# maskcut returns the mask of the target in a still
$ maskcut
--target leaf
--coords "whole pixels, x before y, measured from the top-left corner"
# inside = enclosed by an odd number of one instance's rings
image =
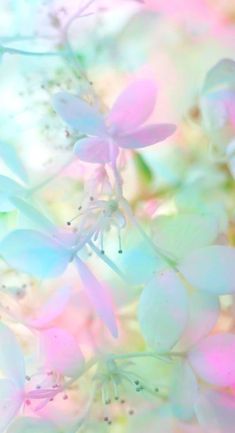
[[[180,349],[177,348],[177,350],[183,350],[187,349],[195,344],[200,340],[209,334],[215,325],[219,317],[220,311],[220,305],[218,297],[211,294],[204,292],[196,291],[189,294],[189,315],[187,325],[181,338],[177,345]]]
[[[28,176],[26,172],[25,168],[19,156],[18,155],[16,150],[11,144],[7,143],[0,142],[0,156],[7,166],[12,172],[15,175],[22,181],[27,183],[28,181]]]
[[[235,383],[235,335],[227,333],[221,334],[209,336],[201,341],[193,348],[191,350],[188,355],[188,359],[197,375],[205,381],[210,384],[225,387]]]
[[[116,142],[120,147],[125,148],[134,149],[141,148],[152,145],[165,140],[174,133],[176,129],[175,125],[169,124],[158,124],[154,125],[148,125],[138,129],[134,132],[116,137]]]
[[[59,92],[53,96],[52,105],[55,110],[68,125],[82,133],[93,136],[105,135],[106,129],[103,118],[99,112],[93,107],[81,99],[77,96],[70,94],[66,92]]]
[[[118,132],[126,133],[131,131],[146,121],[151,114],[154,108],[156,100],[156,88],[155,84],[152,80],[144,79],[139,79],[130,84],[119,96],[115,102],[107,118],[109,124],[114,126]]]
[[[71,256],[71,252],[67,249],[58,243],[58,241],[34,230],[16,230],[7,235],[0,243],[0,253],[9,265],[18,270],[32,275],[39,278],[51,278],[63,273],[69,263]]]
[[[48,420],[43,420],[42,418],[20,417],[14,421],[14,422],[7,431],[7,433],[62,433],[60,429]]]
[[[85,291],[91,303],[102,320],[106,325],[114,337],[117,337],[118,333],[115,315],[112,303],[109,295],[105,288],[101,285],[85,264],[76,256],[76,263],[81,280]]]
[[[41,307],[37,313],[35,318],[30,318],[27,320],[27,324],[32,327],[39,329],[46,327],[55,319],[62,314],[68,303],[71,298],[72,291],[71,287],[66,286],[57,290],[49,299],[44,306]]]
[[[200,290],[219,295],[234,293],[235,291],[235,248],[219,245],[215,245],[213,246],[209,246],[195,251],[188,255],[179,267],[179,269],[192,286]]]
[[[185,361],[180,360],[176,366],[174,370],[173,380],[170,389],[170,400],[174,416],[184,421],[188,421],[192,419],[194,415],[194,405],[197,398],[198,390],[198,386],[196,378],[189,364]]]
[[[183,332],[187,322],[188,314],[188,302],[186,290],[176,273],[170,270],[159,272],[144,289],[141,295],[138,312],[138,316],[141,329],[143,335],[148,344],[158,352],[165,352],[171,349],[179,339]]]
[[[134,152],[133,155],[133,159],[135,163],[138,173],[143,179],[143,181],[149,184],[149,183],[153,181],[154,177],[153,173],[151,169],[140,153],[136,152]]]
[[[84,359],[79,346],[74,336],[70,333],[62,328],[55,327],[47,330],[42,331],[40,334],[40,344],[43,356],[45,360],[45,366],[55,372],[66,376],[73,377],[77,377],[81,371],[83,367],[84,363]]]
[[[25,367],[23,354],[19,345],[12,331],[8,327],[1,323],[0,324],[0,348],[1,346],[0,355],[0,369],[1,375],[11,380],[13,384],[15,383],[19,388],[23,388],[25,380]]]
[[[235,400],[234,396],[227,394],[223,392],[219,392],[211,390],[206,390],[201,393],[199,397],[195,406],[195,410],[199,423],[203,428],[206,433],[232,433],[235,423]]]
[[[217,220],[210,214],[188,213],[180,213],[182,214],[170,215],[161,215],[154,219],[154,226],[155,242],[159,248],[169,251],[175,257],[179,260],[194,250],[211,244],[215,240],[218,235],[218,229],[219,231]]]
[[[23,400],[23,394],[15,384],[14,382],[10,380],[0,379],[0,432],[3,433],[12,420],[17,414],[22,404]]]

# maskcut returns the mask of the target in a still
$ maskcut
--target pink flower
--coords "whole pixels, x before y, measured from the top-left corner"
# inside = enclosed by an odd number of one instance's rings
[[[65,92],[61,92],[54,95],[53,102],[53,106],[56,111],[68,125],[81,133],[88,136],[78,140],[75,144],[74,153],[83,161],[95,163],[107,163],[116,159],[119,147],[122,148],[134,149],[149,146],[164,140],[174,133],[176,127],[171,124],[157,124],[143,125],[152,113],[156,102],[156,88],[153,81],[145,79],[139,79],[130,84],[118,97],[108,115],[104,116],[84,101],[78,97]]]

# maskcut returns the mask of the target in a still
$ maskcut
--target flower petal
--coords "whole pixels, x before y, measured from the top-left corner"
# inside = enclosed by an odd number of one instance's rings
[[[187,325],[181,338],[177,345],[180,349],[178,350],[183,350],[187,349],[195,344],[200,340],[208,335],[209,333],[215,325],[219,317],[220,311],[220,305],[218,297],[214,295],[205,292],[195,291],[189,294],[189,315]]]
[[[0,382],[0,433],[5,432],[7,427],[13,419],[17,414],[23,402],[23,393],[18,389],[14,383],[10,380],[1,379]]]
[[[66,286],[59,289],[52,295],[46,303],[37,313],[36,318],[30,318],[26,321],[30,326],[38,329],[46,327],[54,320],[60,315],[61,315],[68,303],[71,297],[72,291],[71,287]]]
[[[1,346],[0,355],[0,368],[1,374],[5,376],[6,378],[10,378],[18,387],[23,388],[25,379],[25,369],[24,358],[20,347],[12,331],[6,326],[0,323],[0,348]]]
[[[211,390],[207,390],[200,394],[200,395],[195,406],[195,410],[199,423],[203,428],[206,433],[232,433],[235,423],[235,397],[228,394]]]
[[[141,128],[132,133],[117,137],[116,142],[120,147],[134,149],[149,146],[166,139],[175,132],[176,128],[173,124],[157,124],[155,125],[148,125]]]
[[[183,361],[179,361],[174,370],[173,381],[170,388],[170,400],[174,416],[182,420],[187,421],[193,418],[194,414],[194,405],[197,398],[198,390],[198,386],[196,378],[190,366],[187,362]]]
[[[94,307],[100,317],[109,329],[111,333],[114,337],[117,337],[118,333],[116,321],[112,303],[108,293],[105,288],[101,285],[85,264],[76,256],[76,263],[80,277],[87,295],[90,301]]]
[[[200,290],[210,292],[218,295],[234,293],[235,291],[235,248],[218,245],[210,246],[196,250],[186,258],[180,266],[180,270],[191,285]]]
[[[92,137],[90,138],[86,138],[78,140],[75,144],[74,152],[77,157],[86,162],[95,163],[100,163],[104,164],[110,161],[110,157],[109,146],[108,141],[105,139]]]
[[[31,221],[37,226],[42,229],[43,229],[52,234],[52,233],[56,234],[57,230],[56,226],[44,215],[37,209],[25,201],[18,197],[11,197],[10,201],[11,201],[16,208],[17,209]]]
[[[126,132],[130,131],[139,126],[146,121],[151,114],[154,108],[156,100],[156,88],[155,84],[152,80],[144,79],[139,79],[130,84],[120,95],[117,99],[112,108],[110,113],[107,118],[109,124],[116,127],[119,132]]]
[[[6,212],[11,211],[15,209],[15,207],[10,200],[11,195],[12,196],[24,196],[26,191],[24,187],[10,178],[0,175],[0,211],[2,212]]]
[[[0,157],[5,163],[12,172],[15,175],[24,182],[28,182],[28,177],[24,166],[15,148],[9,143],[2,143],[1,141],[0,146]]]
[[[61,433],[60,429],[48,420],[44,420],[40,418],[20,417],[16,419],[16,420],[10,427],[7,431],[7,433]]]
[[[20,271],[28,273],[39,278],[47,278],[54,277],[63,273],[69,262],[71,257],[71,252],[62,246],[55,240],[39,232],[32,230],[16,230],[7,235],[0,243],[0,253],[5,260],[14,268]]]
[[[219,334],[210,336],[198,343],[188,354],[188,359],[198,376],[210,384],[225,387],[235,383],[235,334]]]
[[[79,346],[74,336],[70,333],[62,328],[55,327],[47,330],[42,331],[40,335],[40,344],[46,368],[48,368],[60,374],[71,377],[75,377],[78,376],[82,369],[84,364],[84,359]]]
[[[188,317],[188,301],[186,291],[182,283],[176,273],[170,270],[159,272],[144,289],[141,295],[138,314],[141,330],[145,339],[149,345],[159,352],[163,352],[167,351],[173,347],[183,333]]]
[[[106,129],[103,117],[96,109],[81,99],[77,96],[70,94],[66,92],[59,92],[53,96],[52,104],[55,110],[69,126],[75,129],[84,134],[97,136],[105,134]]]
[[[192,212],[190,213],[182,213],[174,215],[161,215],[155,218],[153,227],[155,235],[154,239],[157,246],[163,250],[167,251],[173,255],[176,259],[180,260],[194,250],[211,244],[215,240],[218,235],[219,229],[217,219],[211,214],[201,214]]]

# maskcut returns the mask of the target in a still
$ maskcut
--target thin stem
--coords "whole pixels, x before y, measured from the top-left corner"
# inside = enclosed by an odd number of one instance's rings
[[[134,353],[120,354],[111,354],[109,357],[114,360],[120,360],[136,358],[143,358],[148,357],[157,358],[166,356],[169,357],[178,357],[182,358],[184,356],[184,352],[170,352],[166,353],[148,352],[132,352]]]
[[[89,241],[88,244],[92,250],[97,254],[100,259],[104,261],[112,270],[113,271],[126,283],[128,282],[127,278],[111,259],[109,259],[106,255],[101,253],[99,249],[96,247],[92,241]]]
[[[62,55],[66,55],[66,53],[62,51],[63,52],[39,52],[27,51],[19,49],[1,46],[0,47],[0,51],[2,54],[6,53],[14,55],[32,56],[41,57],[58,57]]]

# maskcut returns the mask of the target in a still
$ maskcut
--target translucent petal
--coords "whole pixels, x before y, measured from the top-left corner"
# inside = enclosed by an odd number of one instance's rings
[[[217,238],[219,227],[216,218],[209,214],[189,213],[181,213],[183,214],[169,215],[161,215],[154,219],[154,226],[155,242],[159,248],[169,251],[172,255],[178,259],[182,259],[186,254],[190,253],[194,250],[211,244]]]
[[[89,135],[99,136],[105,134],[106,129],[102,115],[93,107],[81,99],[77,96],[65,92],[61,92],[54,95],[52,101],[53,107],[56,111],[68,125],[82,133]]]
[[[209,70],[206,76],[203,87],[202,92],[207,92],[222,86],[230,86],[235,87],[235,62],[231,59],[222,59],[214,66]]]
[[[174,416],[185,421],[188,421],[192,419],[194,415],[194,405],[197,397],[198,391],[198,386],[196,378],[189,364],[185,361],[180,360],[176,366],[174,370],[173,378],[172,383],[170,389],[170,400]]]
[[[213,335],[206,338],[200,342],[193,348],[191,350],[188,355],[188,359],[198,376],[207,382],[213,385],[223,386],[223,387],[231,385],[235,383],[235,335],[231,334],[216,334],[218,335]]]
[[[6,428],[17,414],[23,401],[23,395],[16,386],[11,380],[5,380],[1,379],[0,382],[0,432],[2,433],[6,431]]]
[[[66,376],[72,377],[76,377],[80,373],[84,363],[84,359],[79,346],[74,336],[67,331],[61,328],[57,327],[42,331],[40,334],[40,344],[42,352],[42,355],[45,361],[45,366],[51,370]]]
[[[31,326],[37,328],[43,328],[47,326],[61,314],[62,314],[69,301],[71,297],[72,291],[71,287],[66,286],[59,289],[51,296],[44,306],[41,307],[37,313],[35,318],[29,318],[26,322]]]
[[[219,317],[220,311],[220,305],[218,297],[214,295],[204,292],[196,291],[189,294],[189,315],[187,325],[181,338],[177,346],[178,350],[183,350],[187,349],[191,347],[201,339],[209,334],[212,329],[215,325]]]
[[[15,209],[15,207],[10,200],[11,195],[12,196],[24,196],[26,191],[23,186],[11,179],[5,176],[0,175],[0,211],[5,212],[7,212]]]
[[[152,145],[158,142],[165,140],[175,132],[176,128],[173,124],[157,124],[155,125],[148,125],[136,130],[135,132],[116,137],[116,142],[120,147],[133,149],[140,148]]]
[[[105,288],[98,281],[85,264],[76,256],[76,263],[80,277],[87,295],[91,303],[100,317],[109,329],[111,333],[115,337],[117,337],[118,333],[115,315],[113,306],[109,295]]]
[[[234,428],[235,422],[235,400],[234,396],[219,392],[211,390],[207,390],[202,392],[199,397],[195,406],[195,410],[199,423],[203,428],[206,433],[232,433]]]
[[[183,332],[187,322],[188,314],[188,302],[186,290],[176,273],[170,270],[159,272],[144,289],[141,295],[140,300],[138,314],[140,326],[144,337],[148,344],[159,352],[165,352],[172,348],[179,339]]]
[[[3,239],[0,244],[0,253],[9,265],[18,270],[32,275],[39,278],[47,278],[54,277],[63,273],[69,262],[71,257],[71,252],[63,247],[55,240],[39,232],[32,230],[17,230],[12,232]]]
[[[62,433],[62,432],[59,428],[49,421],[38,418],[23,417],[19,418],[11,425],[7,431],[7,433]]]
[[[50,233],[56,233],[57,229],[55,225],[44,215],[37,209],[25,201],[18,197],[11,197],[11,201],[16,208],[31,221],[40,228],[45,230]]]
[[[104,164],[110,161],[110,157],[109,146],[108,141],[104,138],[105,139],[100,138],[93,137],[89,138],[86,138],[78,140],[75,145],[74,152],[77,157],[82,160],[86,162],[96,163],[100,163]]]
[[[24,166],[15,148],[10,144],[1,142],[0,145],[0,156],[7,166],[12,172],[15,175],[24,182],[28,182],[28,177]]]
[[[25,379],[25,369],[24,358],[20,347],[12,331],[6,326],[0,323],[0,348],[1,346],[0,355],[0,368],[1,376],[8,378],[15,382],[19,387],[23,387]]]
[[[117,99],[112,108],[107,118],[109,124],[115,126],[118,131],[126,132],[130,131],[139,126],[146,121],[151,114],[154,108],[156,100],[156,88],[155,83],[151,80],[145,79],[141,79],[135,81],[128,86],[120,95]]]
[[[191,285],[200,290],[210,292],[218,295],[234,293],[235,291],[235,248],[218,245],[213,246],[210,246],[196,250],[186,257],[180,266],[180,270]]]

